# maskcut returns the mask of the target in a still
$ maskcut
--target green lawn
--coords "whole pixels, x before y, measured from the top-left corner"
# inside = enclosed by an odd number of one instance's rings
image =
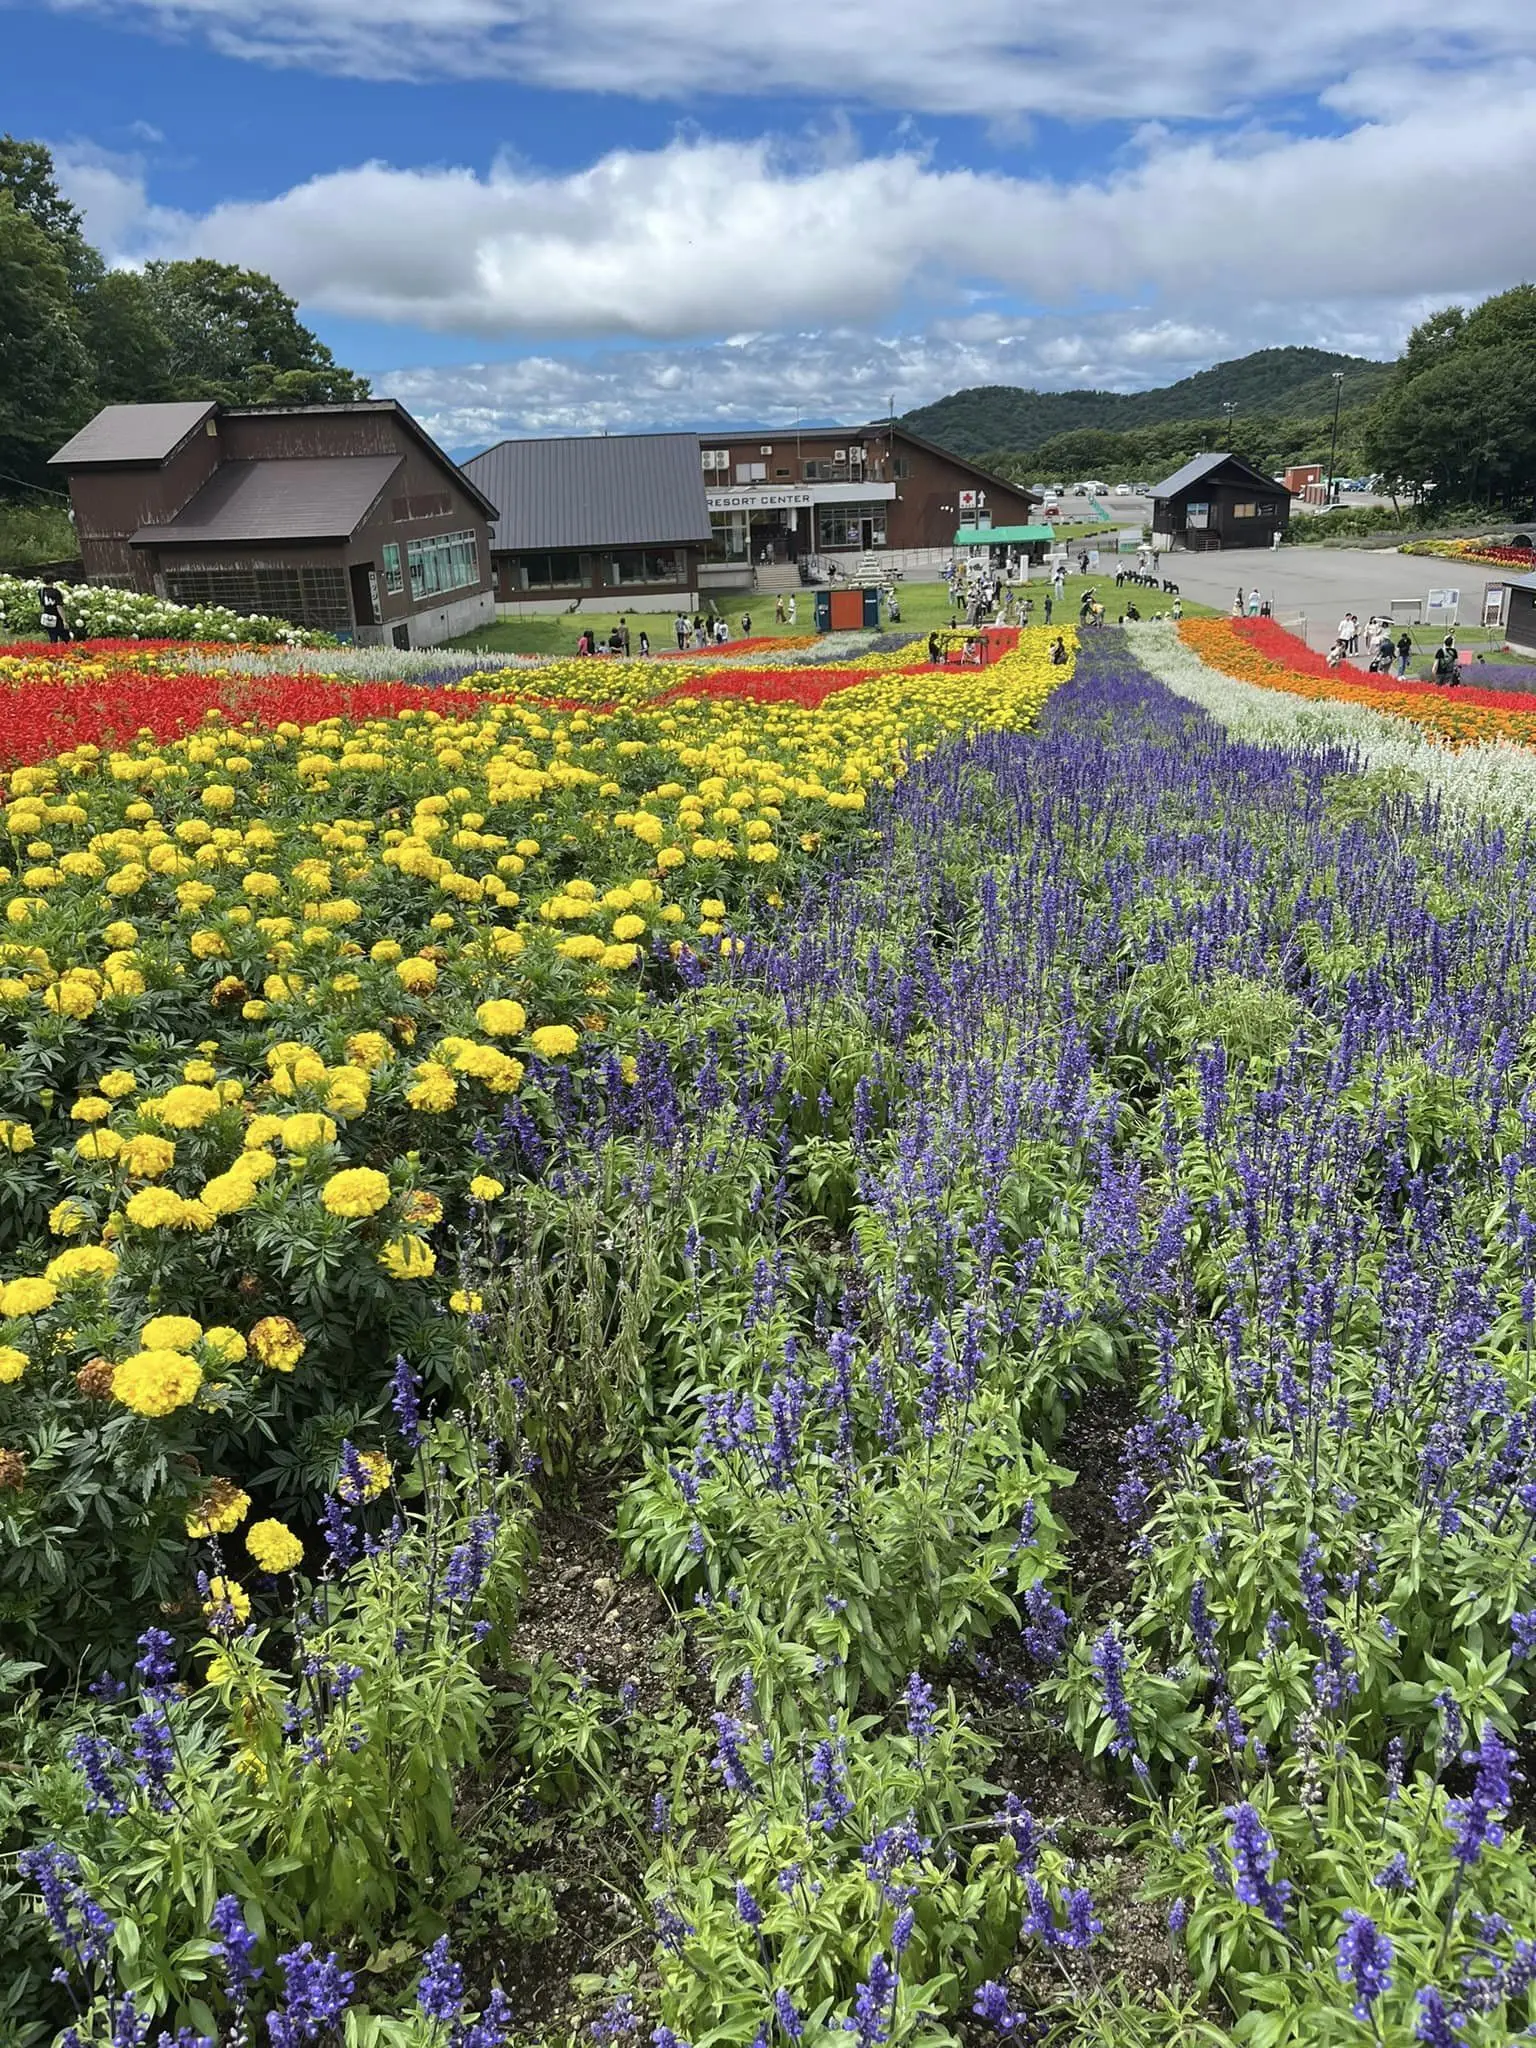
[[[642,627],[649,632],[653,653],[673,649],[672,615],[583,611],[576,614],[543,614],[498,619],[494,625],[450,643],[471,650],[553,656],[574,655],[578,636],[590,626],[601,645],[620,616],[628,618],[633,651],[638,653],[638,634]],[[1095,587],[1112,624],[1129,601],[1134,599],[1144,618],[1166,609],[1171,600],[1152,590],[1115,589],[1113,567],[1095,577],[1068,576],[1064,602],[1052,610],[1055,623],[1074,622],[1083,588]],[[807,634],[813,630],[814,591],[797,592],[798,621],[794,627],[776,621],[774,593],[748,594],[734,598],[726,612],[733,637],[739,637],[743,610],[750,612],[753,637]],[[925,633],[936,627],[949,625],[954,615],[943,583],[904,583],[897,586],[902,617],[892,629]],[[1026,588],[1034,599],[1034,624],[1043,624],[1043,601],[1051,586],[1038,570]],[[1210,609],[1185,601],[1186,616],[1210,615]]]

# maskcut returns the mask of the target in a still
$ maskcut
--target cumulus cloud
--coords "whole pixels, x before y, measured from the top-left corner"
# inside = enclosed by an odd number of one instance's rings
[[[373,163],[320,175],[262,203],[225,203],[196,218],[149,209],[136,173],[112,187],[109,167],[64,159],[65,184],[118,257],[204,253],[270,271],[311,310],[478,337],[679,339],[884,320],[916,304],[935,318],[991,315],[998,296],[1050,311],[1128,300],[1181,322],[1242,302],[1382,301],[1470,293],[1536,270],[1536,214],[1491,203],[1490,194],[1528,190],[1536,176],[1536,83],[1491,95],[1479,80],[1451,78],[1441,92],[1434,132],[1456,136],[1454,150],[1431,146],[1421,119],[1368,121],[1342,134],[1301,139],[1245,135],[1238,146],[1164,135],[1101,177],[1071,182],[939,166],[914,151],[810,162],[770,141],[677,140],[662,149],[613,151],[575,174],[549,175],[504,160],[483,175],[464,167],[413,169]]]
[[[1226,0],[1138,0],[1136,5],[1092,10],[1022,6],[1014,0],[852,0],[783,0],[767,11],[754,0],[713,0],[702,33],[698,0],[434,0],[425,10],[418,0],[110,0],[49,0],[57,12],[109,12],[115,26],[136,20],[169,35],[201,37],[233,57],[377,78],[506,76],[541,85],[690,103],[729,94],[795,93],[940,113],[979,113],[1004,122],[1035,114],[1073,119],[1210,118],[1273,96],[1316,93],[1354,76],[1367,81],[1386,64],[1440,77],[1476,61],[1495,65],[1536,55],[1536,24],[1530,9],[1491,0],[1292,0],[1279,24]]]

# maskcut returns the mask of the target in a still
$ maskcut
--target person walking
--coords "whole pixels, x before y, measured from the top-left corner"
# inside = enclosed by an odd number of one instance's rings
[[[640,658],[648,658],[651,652],[648,632],[646,628],[641,628],[638,637]]]
[[[1172,606],[1172,617],[1175,622],[1182,620],[1182,601],[1181,596],[1175,595]]]
[[[1261,608],[1262,594],[1256,585],[1249,590],[1247,608],[1249,617],[1259,617]]]
[[[744,639],[750,638],[752,626],[750,612],[744,611],[740,618],[741,634]]]
[[[66,644],[73,638],[68,623],[62,593],[50,578],[41,582],[39,589],[39,623],[50,644]]]
[[[1352,612],[1349,613],[1350,635],[1349,652],[1351,656],[1358,656],[1360,645],[1360,623],[1357,615]]]
[[[787,609],[788,617],[788,623],[791,627],[795,626],[797,619],[797,599],[796,594],[792,593],[789,597]]]
[[[622,655],[627,659],[631,652],[631,635],[625,618],[621,617],[619,621],[619,627]]]
[[[686,651],[689,630],[687,618],[680,609],[674,617],[674,634],[678,653]]]
[[[777,596],[775,608],[775,622],[782,625],[786,622],[785,596],[781,593]]]
[[[1054,600],[1053,595],[1048,592],[1045,596],[1043,602],[1043,620],[1046,627],[1052,625],[1052,619]]]
[[[1410,634],[1405,626],[1396,644],[1399,677],[1406,677],[1413,648],[1413,642]]]
[[[1349,654],[1350,646],[1352,622],[1351,614],[1347,612],[1341,618],[1339,624],[1336,643],[1340,651],[1341,656]]]

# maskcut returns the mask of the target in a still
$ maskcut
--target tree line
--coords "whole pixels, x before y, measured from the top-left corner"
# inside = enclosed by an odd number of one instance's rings
[[[139,270],[111,269],[87,238],[81,213],[60,192],[50,151],[41,143],[0,135],[0,498],[25,499],[28,517],[45,503],[28,490],[58,488],[47,459],[105,404],[200,399],[242,404],[339,402],[368,396],[368,382],[337,364],[331,353],[298,318],[297,303],[265,274],[205,259],[149,262]]]

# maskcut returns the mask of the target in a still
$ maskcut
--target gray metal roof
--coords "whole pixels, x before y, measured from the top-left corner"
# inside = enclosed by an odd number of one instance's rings
[[[160,463],[216,409],[211,400],[106,406],[50,459],[53,466],[71,467],[100,463]]]
[[[1199,454],[1163,482],[1155,486],[1151,495],[1155,499],[1167,499],[1198,483],[1224,465],[1231,463],[1274,493],[1284,491],[1285,487],[1257,470],[1241,458],[1229,453]]]
[[[222,465],[171,522],[141,527],[132,537],[134,545],[184,546],[263,541],[344,540],[352,534],[403,462],[403,456],[304,458],[230,462]]]
[[[501,552],[618,546],[637,547],[708,541],[711,531],[697,434],[666,434],[505,441],[461,465],[468,476],[501,510],[492,530],[492,549]]]

